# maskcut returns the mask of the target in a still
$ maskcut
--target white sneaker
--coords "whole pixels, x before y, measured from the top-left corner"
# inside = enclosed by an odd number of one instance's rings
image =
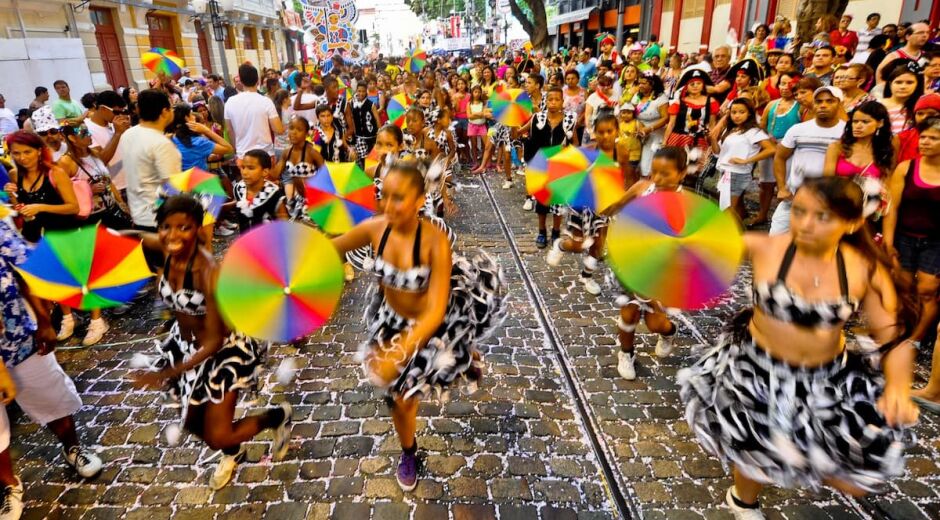
[[[526,211],[530,211],[534,210],[534,204],[533,199],[529,198],[527,198],[524,203],[522,208]]]
[[[235,232],[235,230],[230,228],[223,225],[219,225],[215,227],[214,234],[215,236],[224,237],[232,236]]]
[[[601,287],[593,278],[589,277],[581,277],[581,281],[585,291],[592,295],[596,296],[601,293]]]
[[[583,256],[583,265],[586,270],[590,272],[596,271],[598,267],[598,260],[592,256],[588,255]]]
[[[507,190],[512,188],[513,186],[513,182],[509,180],[505,180],[502,185],[502,189]]]
[[[223,454],[216,468],[210,478],[209,485],[211,489],[217,491],[225,487],[232,479],[235,470],[240,462],[244,461],[245,455],[245,448],[243,443],[236,455],[229,455]]]
[[[77,445],[72,447],[67,451],[63,447],[62,454],[68,464],[76,470],[81,477],[85,478],[92,478],[100,472],[103,466],[101,459],[95,454],[86,448]]]
[[[287,453],[291,437],[292,407],[288,402],[283,402],[279,405],[285,415],[284,419],[276,428],[274,434],[271,451],[273,460],[278,461],[283,460]]]
[[[21,480],[17,477],[17,485],[5,486],[0,490],[0,520],[18,520],[21,516],[24,508],[22,500],[23,494],[23,488]]]
[[[655,348],[655,353],[658,357],[663,358],[669,356],[672,352],[674,348],[674,344],[675,334],[668,336],[659,335],[658,341]]]
[[[766,518],[760,510],[759,508],[747,508],[738,506],[734,500],[733,491],[734,487],[733,486],[728,489],[726,496],[726,502],[735,520],[763,520]]]
[[[635,353],[629,353],[621,351],[618,351],[618,364],[617,369],[620,376],[627,380],[635,380],[636,376],[634,364],[635,358]]]
[[[563,257],[564,252],[561,248],[561,239],[557,239],[553,241],[552,246],[546,257],[546,261],[549,265],[554,267],[559,265]]]
[[[81,343],[85,346],[90,346],[98,343],[109,329],[108,323],[102,318],[90,320],[84,339]]]
[[[59,331],[57,335],[57,341],[63,341],[69,338],[73,335],[75,322],[72,313],[67,315],[63,315],[61,322]]]

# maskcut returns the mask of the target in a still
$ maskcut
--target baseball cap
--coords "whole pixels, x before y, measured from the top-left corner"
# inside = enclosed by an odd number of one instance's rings
[[[814,99],[820,92],[827,92],[840,101],[844,101],[844,95],[841,89],[837,87],[831,86],[822,86],[815,90],[813,94]]]
[[[49,106],[42,106],[31,114],[31,120],[34,132],[45,132],[54,129],[58,129],[59,125]]]

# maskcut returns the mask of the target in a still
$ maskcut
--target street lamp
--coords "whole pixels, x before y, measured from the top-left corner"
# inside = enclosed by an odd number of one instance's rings
[[[220,2],[217,0],[192,0],[192,6],[196,12],[202,14],[209,14],[211,24],[213,33],[213,38],[218,44],[220,61],[221,61],[224,82],[226,82],[229,76],[224,43],[226,37],[225,30],[223,23],[222,13],[232,10],[234,6],[234,0],[223,0]]]

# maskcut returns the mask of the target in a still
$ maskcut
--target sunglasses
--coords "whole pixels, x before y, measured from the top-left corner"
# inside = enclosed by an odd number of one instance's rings
[[[74,134],[81,138],[89,137],[92,135],[91,134],[88,128],[84,126],[81,126],[76,129],[75,128]]]
[[[49,135],[58,135],[60,132],[58,128],[54,128],[44,131],[40,131],[36,132],[39,136],[44,137],[48,136]]]

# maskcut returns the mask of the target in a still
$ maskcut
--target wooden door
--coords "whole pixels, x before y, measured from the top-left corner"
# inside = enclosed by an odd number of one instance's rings
[[[171,20],[168,16],[152,14],[148,14],[147,17],[150,43],[152,47],[160,47],[170,50],[177,51],[176,41]]]
[[[208,42],[205,29],[200,21],[196,20],[194,23],[197,34],[198,49],[199,49],[201,65],[203,70],[208,72],[212,72],[211,61]]]
[[[114,26],[111,8],[90,7],[91,18],[94,24],[96,41],[100,53],[101,59],[108,83],[115,89],[120,86],[127,86],[127,75],[123,60],[120,43]]]

